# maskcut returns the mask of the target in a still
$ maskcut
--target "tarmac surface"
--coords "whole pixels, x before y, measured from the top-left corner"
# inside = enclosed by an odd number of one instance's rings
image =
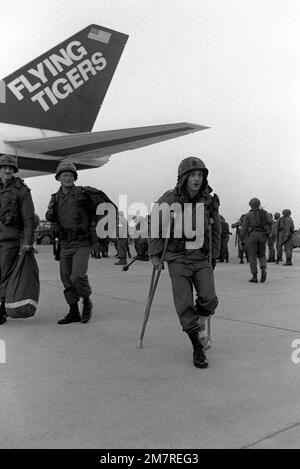
[[[59,264],[53,260],[50,246],[39,246],[37,257],[40,270],[41,292],[38,310],[34,318],[23,320],[10,319],[0,329],[0,338],[6,344],[6,363],[0,363],[0,448],[66,448],[129,449],[279,448],[300,448],[300,362],[300,352],[292,348],[293,341],[298,339],[300,349],[300,249],[294,251],[292,268],[268,263],[268,276],[266,284],[251,284],[249,264],[239,265],[235,249],[231,243],[229,264],[218,263],[215,272],[216,287],[219,299],[219,306],[212,320],[213,347],[208,353],[209,368],[201,371],[193,366],[191,343],[181,330],[173,305],[170,282],[167,271],[162,273],[146,330],[143,349],[137,349],[152,268],[150,262],[135,262],[127,273],[114,264],[113,247],[110,258],[90,260],[89,276],[93,289],[93,317],[88,324],[57,325],[57,320],[66,314],[67,310],[58,273]],[[292,352],[299,360],[292,360]]]

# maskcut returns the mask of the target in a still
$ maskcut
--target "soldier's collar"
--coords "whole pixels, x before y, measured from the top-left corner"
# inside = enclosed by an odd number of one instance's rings
[[[2,179],[0,179],[1,186],[4,188],[6,188],[13,183],[16,179],[13,175],[10,180],[6,181],[3,183]]]

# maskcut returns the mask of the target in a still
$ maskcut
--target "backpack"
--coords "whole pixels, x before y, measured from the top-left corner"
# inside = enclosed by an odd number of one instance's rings
[[[104,192],[96,188],[89,186],[76,186],[76,194],[79,199],[84,199],[89,211],[93,215],[97,218],[96,213],[98,206],[102,203],[108,203],[112,204],[117,211],[117,207]],[[58,192],[51,195],[51,202],[55,207],[58,201]]]
[[[80,189],[82,194],[84,197],[91,212],[95,214],[96,216],[96,212],[99,205],[103,203],[108,203],[115,207],[117,211],[117,207],[104,192],[100,190],[90,186],[79,186],[78,189]]]
[[[264,209],[260,209],[257,211],[258,215],[258,219],[259,219],[257,227],[262,228],[266,235],[269,236],[271,233],[271,224],[272,224],[270,220],[268,220],[268,214]]]

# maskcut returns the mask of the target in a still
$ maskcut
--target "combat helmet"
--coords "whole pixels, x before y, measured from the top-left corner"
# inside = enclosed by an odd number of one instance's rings
[[[74,175],[74,180],[76,180],[78,176],[77,172],[76,167],[72,162],[68,161],[65,160],[65,161],[60,162],[56,170],[56,174],[55,177],[57,181],[59,176],[63,171],[69,171],[73,173]]]
[[[258,209],[260,206],[260,200],[257,198],[256,197],[252,198],[249,202],[249,206],[253,209]]]
[[[187,157],[180,162],[178,169],[178,181],[185,175],[190,172],[198,170],[202,170],[205,177],[206,179],[208,174],[208,170],[206,167],[204,163],[200,158],[196,157]]]
[[[282,215],[286,217],[292,216],[291,215],[291,210],[289,209],[285,209],[282,211]]]
[[[279,217],[280,219],[280,213],[279,212],[275,212],[274,214],[274,218],[276,221]]]
[[[5,154],[0,157],[0,167],[3,166],[9,166],[13,167],[14,171],[14,173],[18,172],[18,166],[16,158],[14,156],[7,154]]]

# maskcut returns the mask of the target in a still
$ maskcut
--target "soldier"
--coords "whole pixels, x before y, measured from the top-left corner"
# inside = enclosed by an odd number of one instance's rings
[[[275,240],[276,254],[276,264],[279,264],[280,261],[282,261],[282,247],[279,246],[278,235],[278,228],[280,216],[280,214],[281,213],[277,212],[275,213],[274,214],[274,219],[275,221],[272,227],[272,230],[271,235],[273,235]]]
[[[105,238],[100,240],[100,248],[101,254],[103,258],[108,258],[109,256],[109,250],[110,238],[108,236]]]
[[[269,213],[260,208],[260,200],[257,198],[253,198],[248,202],[251,209],[246,215],[243,222],[241,233],[241,240],[243,244],[247,236],[247,248],[249,256],[251,274],[252,272],[252,277],[249,281],[253,283],[258,283],[257,274],[257,259],[258,257],[261,270],[261,275],[260,282],[265,282],[267,277],[266,270],[267,266],[265,253],[267,236],[271,233],[271,228],[273,221],[271,218]]]
[[[86,191],[81,187],[74,184],[78,176],[75,165],[67,161],[62,161],[57,168],[55,178],[60,182],[61,186],[57,193],[52,194],[50,203],[46,215],[46,219],[51,222],[56,224],[56,229],[59,234],[61,244],[60,261],[60,272],[61,280],[64,286],[64,294],[70,309],[68,314],[62,319],[58,321],[58,324],[66,324],[77,322],[87,323],[90,319],[92,314],[92,303],[90,297],[92,292],[87,275],[89,258],[92,246],[96,249],[97,244],[96,225],[96,216],[91,207]],[[81,318],[78,303],[81,297],[83,301],[82,317]],[[103,192],[103,202],[110,200]]]
[[[282,253],[282,247],[284,246],[286,257],[286,261],[285,266],[292,266],[293,243],[292,236],[294,229],[294,225],[293,221],[291,217],[291,210],[285,208],[282,212],[283,217],[280,217],[278,224],[278,236],[279,254]]]
[[[159,237],[153,237],[153,226],[154,210],[158,210],[165,203],[169,210],[168,219],[175,204],[180,210],[179,215],[175,213],[175,218],[180,215],[186,224],[185,213],[190,213],[186,220],[195,227],[197,223],[196,211],[197,207],[203,208],[199,230],[196,235],[196,241],[188,243],[185,230],[180,230],[174,220],[173,226],[168,244],[165,258],[168,263],[169,274],[171,279],[175,306],[183,331],[187,333],[193,345],[193,364],[199,368],[206,368],[208,363],[201,337],[206,335],[205,330],[208,317],[213,314],[218,303],[214,285],[213,268],[209,261],[210,248],[212,252],[212,263],[215,267],[220,248],[220,220],[218,212],[219,201],[217,196],[211,197],[212,190],[209,186],[207,180],[208,170],[202,160],[196,157],[188,157],[181,161],[178,170],[178,180],[175,188],[165,193],[154,207],[151,216],[151,237],[149,241],[149,251],[152,263],[155,267],[159,266],[164,244],[163,235],[164,228],[160,223]],[[214,221],[212,225],[212,245],[210,245],[210,221]],[[193,285],[197,294],[196,305],[193,296]],[[199,234],[200,242],[197,238]]]
[[[128,222],[125,216],[123,211],[119,211],[118,218],[118,230],[117,247],[117,251],[119,259],[120,260],[115,263],[115,265],[126,265],[127,263],[127,253],[131,258],[128,243]]]
[[[0,158],[0,297],[1,301],[0,312],[0,326],[6,322],[5,297],[8,280],[16,263],[19,252],[24,250],[30,252],[33,248],[36,220],[34,212],[34,207],[30,191],[21,178],[12,175],[18,171],[18,167],[16,159],[10,155],[2,155]]]
[[[149,215],[145,218],[141,216],[139,210],[136,216],[132,217],[135,224],[134,245],[137,255],[136,259],[142,261],[149,261],[148,248],[148,219]]]
[[[229,231],[229,226],[225,219],[222,215],[220,215],[221,225],[221,242],[220,253],[218,259],[219,262],[224,262],[224,260],[227,264],[229,261],[229,254],[228,247],[229,237],[231,233]]]
[[[267,243],[268,247],[269,255],[267,262],[275,262],[275,247],[274,247],[276,235],[275,237],[275,221],[277,221],[273,219],[273,215],[274,214],[270,213],[269,214],[272,220],[272,223],[270,235],[267,236]]]
[[[248,253],[246,247],[246,238],[243,243],[241,241],[241,237],[240,237],[243,221],[246,215],[247,214],[243,214],[237,222],[231,225],[231,228],[234,229],[235,227],[236,231],[235,242],[235,246],[238,245],[238,256],[240,259],[240,264],[244,264],[244,254],[248,262],[249,261],[248,257]]]

